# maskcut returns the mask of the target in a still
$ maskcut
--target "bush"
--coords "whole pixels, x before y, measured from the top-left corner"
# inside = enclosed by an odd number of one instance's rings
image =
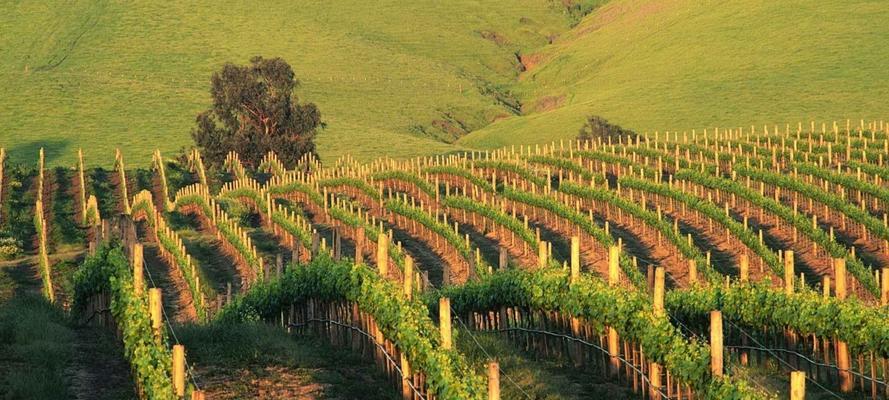
[[[14,259],[19,256],[22,252],[22,242],[8,235],[9,234],[5,232],[0,232],[0,260],[10,260]]]
[[[617,125],[610,123],[602,117],[593,115],[589,117],[579,132],[578,136],[578,140],[585,141],[595,141],[599,138],[606,142],[608,138],[615,140],[619,137],[630,137],[634,139],[638,137],[637,133],[631,130],[623,128]]]

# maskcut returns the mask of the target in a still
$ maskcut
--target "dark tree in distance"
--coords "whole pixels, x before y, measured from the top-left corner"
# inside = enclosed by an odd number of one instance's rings
[[[267,151],[274,151],[282,162],[290,169],[304,154],[315,154],[314,138],[318,130],[323,127],[319,110],[314,103],[300,103],[293,92],[300,85],[290,65],[281,58],[265,59],[258,56],[251,59],[249,65],[243,66],[228,63],[223,66],[221,71],[214,73],[211,79],[212,108],[199,114],[196,119],[196,126],[192,131],[193,140],[201,151],[206,163],[216,168],[222,165],[228,152],[235,151],[246,166],[256,168]]]
[[[599,138],[606,142],[609,137],[615,140],[620,136],[625,137],[629,136],[634,139],[638,136],[636,132],[610,123],[602,117],[593,115],[588,117],[586,122],[580,130],[578,136],[578,140],[585,141],[595,141]]]

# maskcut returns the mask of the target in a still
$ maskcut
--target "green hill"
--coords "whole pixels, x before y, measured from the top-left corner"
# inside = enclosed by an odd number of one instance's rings
[[[110,165],[115,147],[121,147],[129,163],[146,164],[154,147],[169,154],[189,144],[195,114],[209,106],[209,75],[226,62],[246,63],[251,56],[282,57],[290,62],[301,81],[300,98],[317,103],[327,124],[318,141],[321,156],[328,160],[349,153],[362,161],[381,156],[400,157],[574,137],[587,115],[598,114],[627,127],[646,131],[853,118],[882,118],[889,108],[882,95],[889,87],[882,63],[889,55],[889,30],[883,28],[889,14],[885,1],[765,1],[613,0],[582,18],[582,14],[603,0],[568,0],[361,2],[333,1],[268,2],[260,6],[202,0],[185,4],[126,3],[86,1],[14,2],[5,4],[0,20],[0,146],[5,146],[13,161],[35,161],[38,147],[47,147],[48,162],[71,164],[78,147],[84,147],[88,163]]]
[[[574,16],[564,4],[542,0],[521,0],[505,4],[467,0],[354,2],[350,1],[277,1],[257,3],[202,1],[184,3],[77,1],[7,2],[0,18],[3,33],[0,37],[0,146],[5,146],[14,161],[36,161],[37,148],[45,145],[49,162],[72,163],[78,146],[84,148],[88,162],[111,164],[115,147],[122,147],[129,162],[147,163],[155,146],[168,153],[191,143],[189,133],[197,113],[209,105],[209,76],[225,62],[247,63],[251,56],[282,57],[290,62],[302,83],[301,98],[317,103],[328,126],[319,139],[320,152],[328,159],[350,152],[362,160],[384,155],[397,156],[439,153],[457,148],[444,143],[514,112],[506,87],[514,81],[521,69],[516,54],[547,45],[549,38],[570,28]]]
[[[501,120],[458,141],[465,146],[492,147],[516,143],[548,142],[554,139],[575,137],[587,114],[597,114],[621,125],[641,131],[688,130],[715,126],[730,127],[784,123],[854,119],[880,119],[889,115],[889,105],[881,94],[889,91],[889,77],[883,64],[889,56],[889,31],[884,27],[889,15],[889,4],[881,0],[767,1],[742,0],[720,1],[660,0],[613,1],[585,18],[577,27],[534,56],[539,63],[522,75],[515,89],[526,106],[559,104],[527,115]]]

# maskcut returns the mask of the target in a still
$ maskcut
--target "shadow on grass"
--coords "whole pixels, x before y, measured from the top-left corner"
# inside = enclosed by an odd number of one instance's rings
[[[43,147],[46,165],[51,165],[65,153],[70,150],[71,144],[71,140],[55,139],[33,141],[18,144],[7,150],[9,156],[12,161],[22,163],[28,165],[38,165],[39,151]]]
[[[348,350],[330,346],[320,339],[310,336],[291,335],[281,328],[263,324],[214,324],[205,325],[184,325],[177,328],[177,334],[188,351],[189,362],[194,365],[199,382],[204,382],[204,388],[211,396],[219,398],[255,398],[259,396],[270,398],[298,398],[302,395],[309,395],[313,398],[367,399],[376,400],[400,398],[380,371],[376,369],[370,360]]]

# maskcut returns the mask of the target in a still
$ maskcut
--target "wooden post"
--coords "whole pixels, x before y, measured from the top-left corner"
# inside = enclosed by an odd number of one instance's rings
[[[886,306],[889,302],[889,267],[885,268],[882,268],[881,273],[881,305]]]
[[[185,394],[185,358],[184,345],[178,344],[173,346],[173,385],[175,393],[178,397],[183,397]]]
[[[355,253],[354,257],[356,265],[363,263],[363,246],[365,239],[365,227],[361,226],[356,229],[355,249]]]
[[[835,292],[836,298],[840,300],[844,300],[847,294],[846,289],[846,260],[843,258],[834,258],[835,278]]]
[[[279,279],[281,277],[283,270],[283,253],[277,253],[276,256],[276,275]]]
[[[665,312],[664,304],[665,288],[665,271],[663,267],[657,267],[655,270],[655,278],[653,294],[653,309],[656,316],[664,316]]]
[[[388,276],[388,236],[383,231],[378,235],[378,239],[377,260],[377,264],[380,275],[384,278]]]
[[[232,300],[232,286],[231,282],[227,282],[226,287],[226,298],[225,296],[226,305],[230,304]]]
[[[746,253],[741,255],[740,262],[740,280],[743,284],[749,281],[749,257]]]
[[[711,364],[711,371],[714,376],[723,376],[723,325],[721,311],[715,310],[710,312],[710,342]]]
[[[661,374],[661,369],[659,363],[650,363],[648,376],[650,385],[649,386],[649,400],[660,400]]]
[[[579,277],[580,271],[580,244],[579,237],[575,236],[571,236],[570,273],[570,283],[575,283]]]
[[[442,341],[442,348],[449,351],[452,347],[451,333],[452,335],[451,324],[451,316],[450,299],[445,297],[439,298],[439,322]]]
[[[608,281],[610,286],[616,286],[619,282],[619,264],[620,248],[617,246],[611,246],[609,249],[609,260]]]
[[[412,297],[412,278],[414,274],[414,261],[412,257],[405,255],[404,262],[404,266],[403,291],[406,299],[411,301]]]
[[[192,393],[191,400],[206,400],[204,391],[200,390],[194,390]]]
[[[545,268],[547,264],[547,254],[548,246],[547,242],[543,241],[538,241],[538,268]]]
[[[160,339],[163,319],[162,300],[162,293],[160,288],[149,288],[149,309],[152,329],[153,329],[156,339]]]
[[[795,275],[794,268],[794,252],[791,250],[784,250],[784,274],[785,292],[788,296],[794,293],[794,279]]]
[[[488,365],[488,400],[500,400],[500,377],[499,364],[495,361],[491,361]]]
[[[790,381],[791,385],[790,392],[790,400],[805,400],[805,387],[806,373],[803,371],[792,371],[791,374]]]
[[[410,365],[404,353],[400,353],[401,374],[401,378],[402,396],[403,400],[413,400],[413,395],[412,390],[410,385],[412,376]]]
[[[504,270],[507,268],[508,264],[508,253],[506,248],[501,246],[499,252],[499,270]]]
[[[143,296],[144,286],[143,244],[139,243],[133,244],[132,253],[133,277],[134,294],[137,298]]]
[[[688,266],[689,276],[688,281],[690,285],[697,283],[697,270],[696,261],[693,259],[689,259],[688,262]]]

